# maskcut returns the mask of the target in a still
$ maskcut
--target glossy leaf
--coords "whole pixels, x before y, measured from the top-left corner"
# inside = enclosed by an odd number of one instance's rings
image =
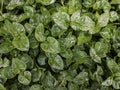
[[[100,25],[102,27],[108,26],[107,25],[109,21],[109,13],[104,13],[102,14],[98,17],[98,25]]]
[[[66,30],[62,29],[57,25],[56,24],[52,26],[51,32],[52,36],[56,36],[61,37],[59,36],[63,35]]]
[[[28,37],[27,37],[23,35],[22,37],[15,37],[12,42],[12,43],[14,46],[16,48],[22,51],[28,51],[29,49],[29,42]]]
[[[48,37],[46,42],[45,42],[41,44],[41,49],[42,47],[43,51],[51,53],[59,53],[60,52],[60,48],[59,43],[56,39],[52,37]]]
[[[53,55],[55,54],[51,55],[50,56],[48,62],[48,63],[51,67],[52,68],[58,70],[62,70],[64,68],[64,64],[62,58],[58,55]]]
[[[93,30],[95,26],[95,22],[89,17],[85,15],[81,16],[80,17],[80,12],[78,11],[74,13],[73,14],[71,17],[71,27],[75,30],[79,30],[86,31]]]
[[[55,13],[54,13],[52,17],[55,23],[62,29],[67,29],[69,27],[70,19],[70,18],[68,14],[64,12],[57,12]]]
[[[20,56],[20,60],[21,60],[26,64],[27,68],[28,69],[32,69],[34,65],[34,61],[28,54],[24,54]]]
[[[35,34],[35,38],[40,42],[41,42],[45,41],[46,37],[44,35],[44,27],[42,23],[40,23],[36,28]]]

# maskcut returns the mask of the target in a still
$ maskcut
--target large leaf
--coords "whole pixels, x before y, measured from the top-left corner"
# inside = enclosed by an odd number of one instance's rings
[[[69,27],[70,19],[69,15],[65,12],[58,12],[54,13],[52,17],[55,23],[62,29],[67,29]]]
[[[78,11],[74,13],[73,14],[71,17],[71,27],[75,30],[79,30],[86,31],[93,30],[95,26],[95,22],[88,16],[85,15],[81,16],[80,15],[80,11]]]

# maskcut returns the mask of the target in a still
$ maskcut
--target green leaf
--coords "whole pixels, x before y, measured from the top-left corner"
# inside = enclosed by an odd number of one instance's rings
[[[8,41],[4,42],[1,44],[0,45],[0,53],[7,53],[14,49],[14,47],[10,41],[6,42]]]
[[[111,3],[112,4],[120,4],[120,1],[118,0],[112,0]]]
[[[29,37],[29,46],[30,44],[29,48],[35,49],[36,48],[39,46],[39,43],[36,39],[34,33],[32,33]]]
[[[15,22],[13,22],[13,25],[12,23],[14,31],[12,33],[14,38],[15,37],[20,36],[25,34],[25,29],[23,25],[19,23]]]
[[[40,69],[34,68],[34,70],[33,68],[31,72],[32,78],[32,82],[38,82],[40,79],[42,75],[42,72],[44,72]]]
[[[111,86],[113,82],[113,78],[112,77],[108,77],[103,83],[102,81],[102,85],[107,86]]]
[[[62,29],[68,29],[70,21],[70,19],[69,15],[65,12],[58,12],[54,13],[52,17],[55,23]]]
[[[106,57],[106,55],[109,51],[110,50],[110,46],[109,42],[105,40],[101,40],[101,41],[96,42],[94,47],[91,47],[90,51],[90,55],[95,62],[101,63],[101,59],[102,57]]]
[[[12,42],[13,46],[18,49],[22,51],[28,51],[29,49],[29,42],[28,38],[25,34],[25,28],[23,27],[24,26],[19,23],[15,22],[13,24],[14,30],[15,30],[12,34],[14,38]]]
[[[109,12],[111,8],[111,6],[109,2],[107,1],[109,0],[100,0],[99,2],[99,0],[95,2],[93,6],[93,8],[99,10],[99,9],[103,9],[105,13],[106,12]]]
[[[20,60],[21,60],[26,64],[27,68],[28,69],[32,69],[34,65],[34,60],[27,54],[25,53],[20,56]]]
[[[42,86],[39,85],[39,84],[35,84],[31,86],[29,90],[43,90]]]
[[[42,23],[41,23],[36,27],[35,34],[35,38],[40,42],[41,42],[45,41],[46,37],[44,35],[44,27]]]
[[[68,83],[68,89],[71,90],[78,90],[79,88],[79,86],[73,83]]]
[[[35,1],[44,5],[49,5],[55,3],[56,0],[37,0]]]
[[[43,66],[41,65],[46,65],[46,62],[47,58],[44,54],[40,54],[37,59],[38,65]]]
[[[41,23],[44,23],[42,24],[47,25],[49,22],[50,24],[51,18],[50,12],[46,9],[48,8],[42,7],[41,6],[40,10],[42,14],[41,14],[39,18]]]
[[[89,17],[85,15],[81,16],[80,17],[80,12],[78,11],[74,13],[73,14],[71,17],[71,27],[75,30],[79,30],[86,31],[93,30],[95,26],[95,22]]]
[[[100,83],[102,83],[103,80],[101,76],[105,74],[104,73],[103,70],[101,66],[97,65],[97,70],[93,73],[93,77],[92,75],[93,80],[95,80]]]
[[[41,44],[41,47],[43,51],[51,53],[59,53],[60,52],[60,48],[59,43],[55,38],[51,37],[47,37],[47,41]]]
[[[79,30],[79,26],[80,22],[78,21],[80,21],[80,17],[81,13],[80,11],[77,11],[73,13],[71,17],[71,21],[70,26],[75,30]]]
[[[11,10],[19,6],[22,6],[24,4],[24,0],[11,0],[7,6],[6,5],[6,9]]]
[[[120,89],[120,81],[113,81],[113,84],[112,84],[115,89]]]
[[[14,38],[12,42],[12,43],[16,49],[17,48],[19,50],[24,51],[28,51],[29,49],[29,41],[27,36],[23,35],[23,36],[20,37],[20,36]]]
[[[109,21],[109,13],[106,12],[106,13],[101,14],[98,18],[98,23],[97,24],[102,27],[108,26],[107,25]]]
[[[114,11],[111,11],[110,14],[110,20],[111,22],[115,21],[119,19],[118,13]]]
[[[81,2],[80,0],[69,0],[69,4],[68,2],[69,6],[69,9],[68,10],[69,14],[73,14],[75,11],[80,10],[81,10],[82,7]]]
[[[42,80],[42,86],[43,84],[45,89],[45,87],[49,88],[53,88],[51,89],[49,90],[52,90],[54,88],[55,88],[56,84],[57,86],[57,82],[55,78],[55,77],[52,76],[51,72],[47,71],[45,74],[43,79]]]
[[[6,89],[1,83],[0,85],[0,89],[2,90],[6,90]]]
[[[85,32],[80,32],[78,37],[77,40],[77,45],[80,45],[86,43],[90,41],[92,37],[92,35]]]
[[[81,85],[87,82],[88,80],[88,73],[83,71],[77,75],[73,80],[74,83],[78,85]]]
[[[119,72],[120,71],[120,67],[118,65],[114,60],[108,59],[107,59],[106,63],[107,61],[107,65],[110,70],[113,74]]]
[[[21,60],[17,58],[13,58],[12,61],[12,68],[14,73],[16,74],[20,73],[21,69],[22,71],[26,70],[26,64]]]
[[[67,14],[68,10],[68,7],[64,6],[62,6],[60,7],[58,12],[66,12]]]
[[[58,25],[54,24],[52,27],[51,32],[52,36],[56,36],[61,37],[61,35],[63,35],[66,30],[60,28]]]
[[[65,39],[66,48],[69,48],[75,45],[76,41],[76,38],[73,34],[72,36],[72,32],[68,32],[70,33],[68,35]]]
[[[0,59],[0,67],[8,67],[10,65],[10,61],[6,58],[3,59],[5,60]]]
[[[87,8],[88,8],[92,7],[95,2],[95,0],[84,0],[83,5]]]
[[[79,28],[81,29],[79,30],[85,31],[94,29],[95,23],[90,17],[86,16],[81,16],[80,19],[80,23],[81,23]]]
[[[93,59],[95,62],[100,63],[101,63],[101,59],[97,54],[94,48],[91,48],[90,51],[90,55]]]
[[[64,66],[63,60],[62,59],[59,55],[53,54],[51,54],[49,58],[48,63],[51,67],[52,68],[56,70],[63,70]]]
[[[29,85],[31,81],[31,73],[28,71],[27,71],[20,73],[18,76],[18,80],[21,84],[25,85]]]
[[[63,51],[60,53],[62,57],[66,58],[66,62],[65,60],[66,64],[66,65],[70,65],[73,61],[72,59],[73,57],[73,53],[70,49],[66,49],[68,50]]]
[[[100,33],[101,36],[105,39],[110,39],[112,36],[112,32],[110,28],[108,27],[106,27],[102,29]]]
[[[11,79],[15,77],[17,75],[13,72],[13,68],[11,66],[7,66],[9,67],[4,68],[2,72],[2,73],[4,76],[5,77],[8,79]]]
[[[77,65],[81,64],[85,62],[90,58],[87,57],[89,57],[86,52],[82,51],[79,49],[77,51],[77,47],[76,49],[73,49],[73,60],[77,62],[76,63]]]
[[[27,16],[32,17],[33,16],[35,11],[33,7],[29,6],[24,6],[23,8],[25,13],[27,13]]]

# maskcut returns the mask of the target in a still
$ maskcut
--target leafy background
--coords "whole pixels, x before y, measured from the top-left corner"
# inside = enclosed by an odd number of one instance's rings
[[[0,90],[113,90],[120,89],[120,0],[0,0]]]

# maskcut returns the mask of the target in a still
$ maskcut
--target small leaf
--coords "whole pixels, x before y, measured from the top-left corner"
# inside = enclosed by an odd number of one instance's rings
[[[25,14],[26,12],[28,17],[32,17],[33,16],[35,11],[33,7],[29,6],[25,6],[23,7]]]
[[[113,84],[112,84],[115,89],[120,89],[120,81],[113,81]]]
[[[69,9],[68,10],[69,14],[72,14],[76,11],[81,10],[82,6],[80,1],[78,0],[69,0],[69,4],[68,2],[69,5]]]
[[[64,64],[62,58],[58,55],[56,55],[52,54],[49,58],[48,62],[51,67],[52,68],[58,70],[63,70],[64,66]]]
[[[45,41],[46,37],[44,35],[44,27],[42,23],[41,23],[36,27],[35,34],[35,38],[40,42],[41,42]]]
[[[31,81],[31,73],[29,71],[25,71],[25,72],[19,74],[18,76],[18,80],[21,84],[25,85],[29,85],[29,84]]]
[[[12,68],[14,73],[17,74],[21,71],[20,70],[24,71],[26,68],[26,64],[21,60],[17,58],[13,58],[12,61]]]
[[[29,49],[29,41],[27,36],[23,35],[24,36],[19,36],[14,38],[12,42],[12,43],[14,46],[16,48],[22,51],[28,51]]]
[[[42,74],[43,71],[40,69],[34,68],[34,70],[33,68],[31,72],[32,78],[33,83],[34,82],[38,82],[41,78]]]
[[[78,85],[82,85],[87,82],[88,82],[89,78],[88,80],[88,73],[83,71],[77,75],[73,80],[74,83]]]
[[[56,36],[61,37],[59,36],[63,35],[66,30],[60,28],[58,25],[54,24],[52,27],[51,32],[52,36]]]
[[[107,86],[111,86],[113,83],[113,78],[112,77],[108,77],[103,83],[102,81],[102,85]]]
[[[98,25],[100,25],[102,27],[108,26],[107,25],[109,21],[109,13],[106,12],[106,13],[101,14],[98,18]]]
[[[27,54],[25,53],[20,56],[20,60],[21,60],[26,64],[27,68],[28,69],[32,69],[34,65],[34,60]]]
[[[111,11],[110,14],[110,20],[111,22],[115,21],[119,19],[118,13],[115,11]]]
[[[118,65],[114,60],[108,59],[107,60],[107,65],[110,70],[113,74],[119,72],[120,70],[119,66]]]
[[[78,37],[77,40],[78,40],[77,44],[80,45],[86,43],[90,41],[92,37],[92,35],[85,32],[80,32]]]
[[[90,55],[93,59],[95,62],[100,63],[101,63],[101,59],[97,54],[94,48],[91,48],[90,51]]]
[[[2,42],[4,43],[0,44],[0,53],[7,53],[14,49],[14,47],[11,42],[7,41],[9,42],[5,41],[7,42]]]

